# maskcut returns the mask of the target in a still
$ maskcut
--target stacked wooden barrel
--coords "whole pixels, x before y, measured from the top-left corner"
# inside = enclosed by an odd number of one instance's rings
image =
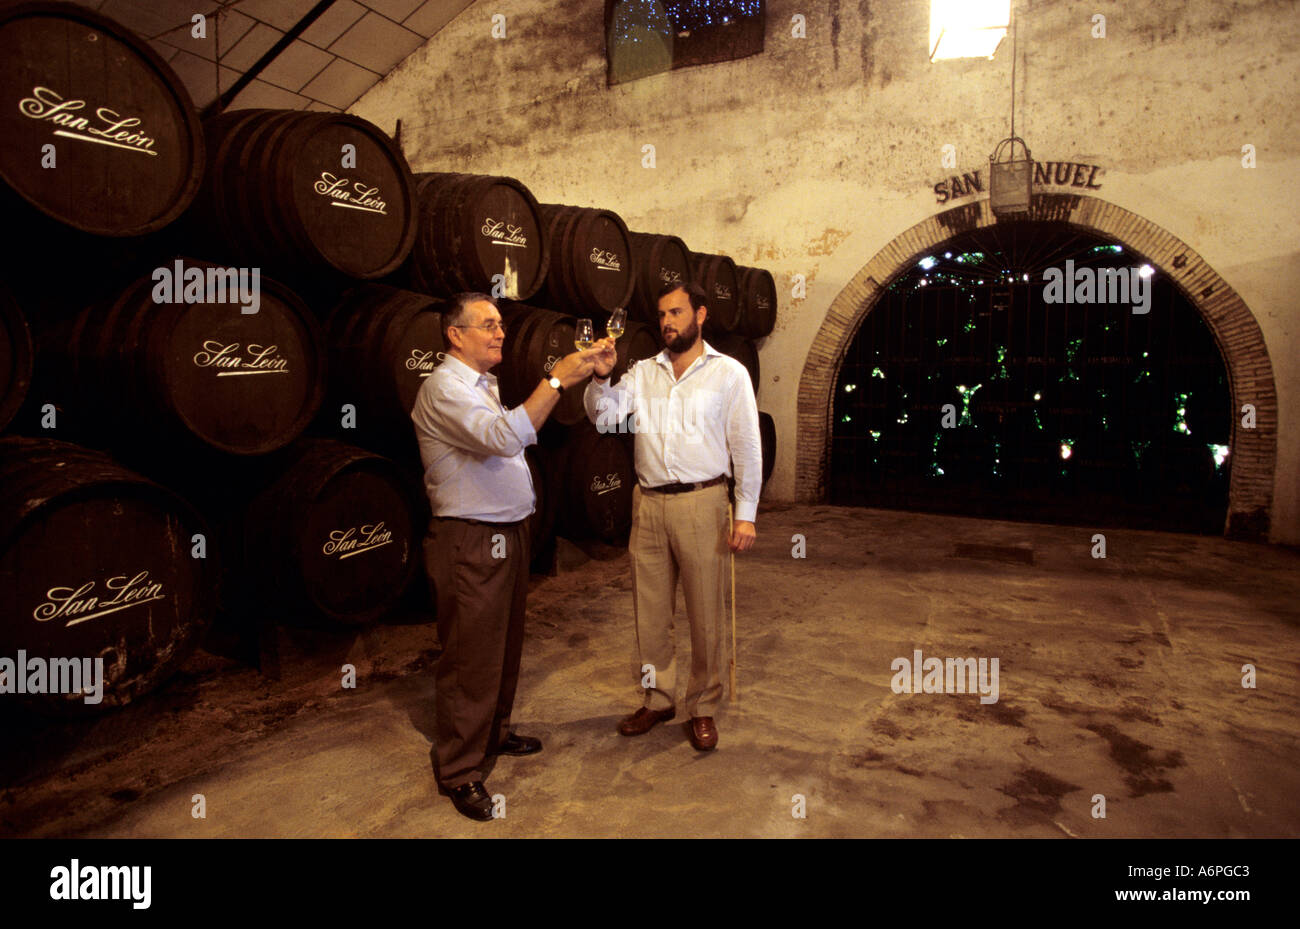
[[[774,279],[768,271],[759,268],[736,266],[739,275],[740,301],[739,315],[736,331],[740,335],[752,341],[770,335],[774,327],[777,309],[777,297]]]
[[[508,408],[522,403],[548,374],[558,360],[575,351],[576,320],[573,316],[523,304],[511,304],[504,307],[503,317],[506,325],[499,388],[502,401]],[[565,391],[551,415],[555,421],[567,426],[585,419],[581,385]]]
[[[683,241],[675,236],[632,232],[630,236],[635,267],[635,288],[632,310],[642,322],[658,328],[658,295],[663,286],[670,284],[683,284],[692,280],[691,253]]]
[[[200,192],[193,223],[216,236],[214,247],[228,249],[237,263],[271,263],[274,267],[307,275],[325,272],[369,281],[390,274],[406,260],[416,238],[416,186],[405,159],[389,137],[368,121],[346,114],[251,109],[230,111],[208,120],[205,127],[210,166]]]
[[[22,312],[4,288],[0,288],[0,432],[11,422],[24,401],[31,381],[33,368],[33,346],[29,328]]]
[[[561,502],[557,517],[557,531],[570,538],[594,539],[607,544],[621,545],[627,543],[632,521],[632,493],[636,480],[630,444],[618,433],[601,433],[591,422],[583,422],[570,430],[566,443],[557,453],[556,474]]]
[[[528,188],[513,178],[451,173],[423,173],[416,178],[419,207],[417,234],[408,276],[413,289],[433,295],[449,296],[462,292],[482,292],[526,302],[545,282],[550,263],[550,243],[544,230],[538,205]]]
[[[0,655],[13,659],[22,651],[30,658],[88,660],[102,668],[102,700],[87,704],[83,694],[30,694],[28,698],[43,710],[78,712],[122,705],[153,688],[183,662],[205,631],[216,603],[217,564],[207,525],[185,501],[162,487],[118,466],[108,456],[61,442],[13,437],[0,440],[0,576],[4,581],[5,608],[0,613]]]
[[[762,480],[765,485],[771,475],[775,465],[776,449],[776,427],[772,416],[765,412],[759,411],[759,420],[760,443],[762,460]]]
[[[727,256],[698,253],[691,253],[693,279],[704,289],[707,309],[705,336],[733,333],[737,325],[740,311],[739,292],[739,281],[734,261]]]
[[[387,458],[336,441],[316,439],[299,442],[289,453],[289,461],[280,478],[250,502],[243,516],[243,570],[253,597],[265,597],[263,606],[290,608],[306,603],[317,614],[337,623],[356,624],[372,621],[389,610],[412,581],[421,562],[420,539],[425,527],[416,520],[418,487],[413,486],[408,474]]]
[[[239,271],[189,259],[177,259],[170,268],[164,266],[128,288],[111,306],[94,306],[81,313],[61,354],[57,388],[72,431],[120,449],[132,445],[151,447],[181,441],[188,448],[200,448],[236,455],[259,455],[284,447],[302,433],[322,402],[325,356],[322,332],[313,315],[292,292],[264,276],[258,280],[257,313],[237,300],[209,301],[215,290],[189,302],[180,290],[188,282],[221,282],[229,296],[254,282],[246,273],[241,286]]]
[[[72,4],[27,2],[0,7],[0,98],[7,102],[0,112],[0,187],[9,202],[19,202],[66,227],[100,236],[138,236],[160,229],[180,216],[194,198],[204,172],[205,154],[199,120],[182,81],[145,41],[109,18]]]
[[[439,355],[445,351],[442,333],[443,302],[425,295],[377,284],[365,284],[349,290],[331,312],[326,327],[330,361],[332,406],[339,410],[344,403],[354,406],[358,432],[371,437],[411,431],[410,412],[421,387],[439,363]]]
[[[541,215],[550,244],[551,258],[546,283],[544,304],[576,316],[602,320],[615,308],[628,306],[635,286],[631,240],[623,219],[611,211],[553,204],[542,204]]]
[[[27,254],[50,256],[36,271],[14,252],[1,258],[13,295],[0,290],[0,428],[60,436],[107,451],[36,438],[0,439],[0,600],[17,606],[0,617],[0,653],[104,659],[104,696],[101,706],[125,704],[163,680],[213,624],[217,603],[265,618],[293,616],[351,627],[385,615],[420,572],[420,539],[429,513],[409,413],[416,395],[442,358],[445,298],[470,290],[504,295],[505,359],[496,372],[506,406],[520,404],[574,344],[576,318],[592,318],[598,338],[609,311],[622,306],[632,315],[617,346],[616,382],[632,363],[659,353],[657,298],[662,283],[698,280],[709,292],[709,334],[758,373],[752,340],[771,332],[776,299],[770,276],[720,255],[694,255],[676,235],[632,234],[614,211],[539,203],[514,177],[411,172],[398,146],[375,125],[351,115],[264,109],[228,111],[201,124],[181,81],[146,41],[104,16],[71,4],[28,2],[0,5],[0,84],[12,105],[0,115],[0,204],[17,216]],[[587,420],[580,384],[565,393],[528,465],[539,500],[530,528],[534,551],[553,546],[556,533],[622,545],[631,522],[632,445],[627,434],[601,435]],[[78,701],[65,696],[42,703],[57,710]],[[84,262],[111,250],[113,258],[92,269]]]

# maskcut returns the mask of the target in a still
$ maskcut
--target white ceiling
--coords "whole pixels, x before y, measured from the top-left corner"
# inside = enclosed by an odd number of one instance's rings
[[[335,0],[334,4],[271,62],[233,101],[230,108],[257,107],[343,111],[474,0]],[[89,0],[73,1],[113,18],[145,38],[180,76],[199,110],[215,100],[315,6],[316,0]],[[199,12],[207,17],[205,39],[193,38],[191,18]]]

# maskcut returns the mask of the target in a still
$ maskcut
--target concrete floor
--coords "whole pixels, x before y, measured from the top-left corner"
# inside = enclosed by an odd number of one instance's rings
[[[0,834],[27,836],[865,836],[1294,837],[1300,834],[1300,554],[1286,549],[1187,535],[1107,529],[1107,559],[1091,558],[1093,530],[833,507],[767,506],[760,511],[758,548],[737,561],[740,701],[719,715],[720,746],[712,755],[692,750],[679,720],[634,740],[617,736],[615,722],[636,705],[628,557],[596,561],[564,542],[560,575],[533,581],[516,729],[545,740],[541,755],[499,760],[486,785],[506,797],[505,819],[481,824],[462,819],[436,790],[430,767],[435,639],[431,624],[385,624],[354,635],[281,630],[279,681],[201,651],[164,690],[120,712],[67,725],[5,719],[8,749],[0,766]],[[975,694],[894,694],[891,662],[918,649],[927,657],[998,657],[1000,700],[984,706]],[[338,669],[349,661],[357,666],[358,688],[344,691]],[[1242,689],[1241,667],[1258,667],[1258,688]],[[807,558],[790,557],[794,533],[806,536]],[[806,797],[806,819],[791,816],[794,794]],[[1095,793],[1106,796],[1106,818],[1092,816]],[[206,819],[191,815],[197,794],[204,795]]]

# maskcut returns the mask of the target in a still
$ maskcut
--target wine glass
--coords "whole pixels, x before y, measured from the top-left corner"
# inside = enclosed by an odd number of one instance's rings
[[[626,312],[624,308],[618,307],[612,311],[607,322],[606,330],[606,334],[610,339],[617,340],[624,332],[626,320]]]
[[[592,320],[587,318],[582,318],[577,321],[575,337],[575,345],[581,352],[590,349],[594,343],[594,338]]]

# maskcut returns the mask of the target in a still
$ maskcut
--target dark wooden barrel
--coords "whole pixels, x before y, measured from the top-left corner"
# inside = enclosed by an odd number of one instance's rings
[[[94,434],[113,445],[185,444],[237,455],[260,455],[289,445],[307,426],[322,402],[325,350],[321,328],[310,311],[290,290],[261,275],[258,313],[244,313],[238,302],[155,303],[155,296],[166,296],[154,276],[163,269],[174,280],[202,270],[205,281],[228,280],[218,266],[181,258],[127,288],[112,305],[87,308],[75,322],[60,367],[59,392],[76,434]]]
[[[773,418],[769,413],[758,411],[762,466],[762,480],[764,485],[768,481],[774,468],[776,457],[776,430]]]
[[[597,539],[608,544],[620,545],[627,543],[632,521],[632,493],[636,479],[630,443],[617,433],[602,434],[588,421],[574,427],[561,451],[557,474],[560,496],[556,526],[557,533],[575,539]]]
[[[550,260],[543,302],[552,309],[599,321],[615,308],[628,306],[636,284],[629,234],[623,220],[612,211],[543,203],[540,209],[550,248]]]
[[[20,649],[31,659],[86,658],[102,660],[103,702],[87,705],[79,695],[31,694],[28,701],[38,709],[78,714],[123,705],[155,688],[185,660],[208,626],[217,600],[218,568],[216,547],[205,523],[183,499],[114,463],[108,456],[62,442],[12,437],[0,440],[0,570],[5,602],[0,614],[0,656],[16,660]],[[205,558],[193,557],[198,534],[204,535]]]
[[[640,323],[630,321],[626,324],[623,336],[616,341],[617,358],[609,383],[616,384],[630,366],[638,361],[655,357],[662,349],[657,328]],[[598,331],[597,336],[604,335]]]
[[[191,227],[206,227],[237,260],[300,272],[335,272],[365,280],[382,277],[396,270],[408,256],[415,241],[417,205],[414,180],[403,154],[383,131],[370,122],[353,115],[279,110],[233,110],[208,120],[205,125],[210,168],[200,191]],[[355,160],[344,154],[344,146],[354,146]]]
[[[387,458],[333,440],[305,439],[288,452],[288,463],[282,477],[248,503],[243,522],[246,579],[253,594],[250,604],[300,611],[293,617],[307,621],[322,618],[341,624],[361,624],[379,618],[396,603],[413,579],[421,560],[421,539],[425,526],[417,520],[417,493],[408,473]]]
[[[71,3],[6,3],[0,10],[0,127],[0,186],[63,225],[101,236],[137,236],[160,229],[178,217],[193,200],[204,172],[205,157],[201,126],[183,82],[144,40],[113,20]],[[54,167],[45,165],[46,145],[53,146]],[[15,217],[11,222],[16,229],[23,223]]]
[[[515,178],[453,173],[423,173],[415,176],[419,206],[416,241],[411,254],[409,274],[412,289],[438,296],[449,296],[462,292],[483,292],[523,301],[534,295],[545,281],[550,258],[549,243],[543,229],[538,204],[528,188]],[[503,289],[495,290],[497,275],[503,276]]]
[[[576,328],[574,317],[523,304],[507,303],[501,306],[506,328],[502,351],[503,359],[496,372],[502,401],[508,407],[513,407],[527,399],[559,359],[577,350],[574,339]],[[586,418],[582,395],[586,385],[582,383],[566,389],[550,417],[558,423],[572,425]]]
[[[766,337],[774,328],[777,309],[777,294],[774,280],[770,272],[759,268],[736,266],[739,277],[739,312],[737,332],[750,340]]]
[[[33,349],[31,335],[22,312],[4,288],[0,287],[0,431],[4,430],[16,415],[26,396],[31,382],[33,367]]]
[[[753,343],[734,333],[728,333],[709,337],[707,340],[715,349],[740,361],[748,371],[755,394],[759,388],[760,376],[759,354]]]
[[[692,280],[690,251],[682,240],[675,236],[631,232],[630,236],[635,272],[635,289],[630,311],[647,324],[658,327],[658,293],[665,284],[681,284]]]
[[[692,253],[692,265],[693,279],[705,290],[707,313],[705,324],[706,335],[732,332],[737,324],[740,310],[739,297],[739,279],[734,262],[728,256],[697,253]]]
[[[330,313],[326,325],[326,337],[329,345],[330,397],[335,410],[346,402],[356,406],[358,430],[370,435],[411,430],[410,412],[421,386],[439,362],[438,355],[445,351],[441,330],[443,302],[426,295],[372,283],[350,289]]]

